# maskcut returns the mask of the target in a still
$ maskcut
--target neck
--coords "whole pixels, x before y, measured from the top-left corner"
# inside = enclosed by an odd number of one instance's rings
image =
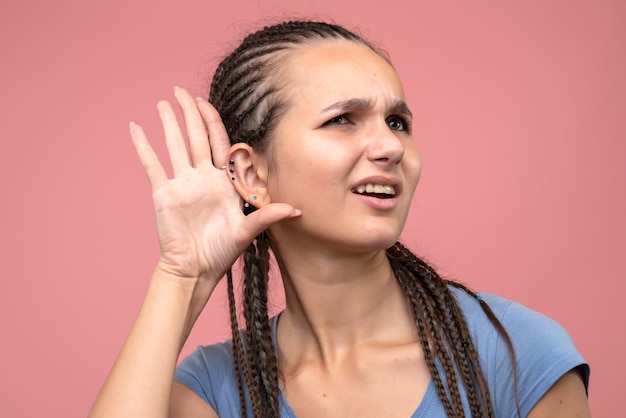
[[[395,341],[413,337],[414,329],[405,296],[399,286],[384,251],[349,256],[331,257],[327,254],[301,256],[302,252],[294,252],[280,255],[279,262],[285,287],[286,301],[286,310],[281,316],[279,327],[279,338],[282,352],[289,350],[290,344],[294,343],[294,350],[301,356],[314,355],[326,363],[332,362],[356,346],[370,342]]]

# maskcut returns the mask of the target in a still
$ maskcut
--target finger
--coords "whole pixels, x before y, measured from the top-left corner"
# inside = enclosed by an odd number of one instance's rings
[[[216,109],[208,102],[201,99],[196,102],[203,119],[207,126],[210,146],[214,164],[217,168],[227,165],[228,159],[228,154],[230,147],[230,142],[227,133],[220,116]]]
[[[189,151],[192,163],[195,166],[212,162],[211,155],[211,150],[209,144],[207,131],[203,120],[199,112],[196,102],[186,90],[176,86],[174,93],[178,103],[181,108],[185,122],[186,131],[189,143]]]
[[[157,189],[168,180],[165,172],[156,154],[148,141],[143,129],[138,125],[133,122],[130,122],[129,126],[131,138],[133,144],[153,190]]]
[[[248,215],[242,223],[238,231],[241,235],[238,236],[238,242],[248,243],[255,237],[275,223],[286,219],[295,218],[301,216],[301,211],[288,204],[282,203],[271,203],[260,208]]]
[[[189,166],[189,162],[186,145],[179,125],[175,114],[169,102],[167,101],[159,101],[157,106],[165,135],[166,143],[168,150],[173,171],[175,177],[183,169]]]

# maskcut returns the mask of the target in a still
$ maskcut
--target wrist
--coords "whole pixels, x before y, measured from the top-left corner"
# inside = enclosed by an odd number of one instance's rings
[[[199,277],[195,277],[191,275],[187,275],[181,274],[179,270],[175,268],[166,262],[160,259],[157,263],[153,271],[152,280],[158,282],[173,284],[182,288],[193,290],[199,281]]]
[[[176,317],[183,321],[182,336],[182,343],[185,340],[197,318],[203,309],[220,279],[210,280],[204,277],[181,276],[177,271],[172,271],[167,264],[159,260],[153,272],[148,291],[148,298],[152,300],[159,300],[157,306],[160,311],[169,310],[172,318]]]
[[[215,286],[225,274],[225,272],[218,274],[210,271],[193,273],[186,271],[178,265],[173,265],[161,257],[154,268],[153,275],[160,277],[160,279],[192,286],[196,286],[200,281],[211,284]]]

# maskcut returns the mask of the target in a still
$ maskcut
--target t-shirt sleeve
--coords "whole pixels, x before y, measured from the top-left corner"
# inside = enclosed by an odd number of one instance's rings
[[[517,386],[521,416],[527,416],[534,406],[559,378],[574,368],[578,368],[582,373],[584,384],[587,389],[589,378],[589,366],[577,350],[567,332],[559,323],[518,303],[499,299],[490,299],[487,295],[484,300],[490,305],[504,326],[513,344],[516,358]],[[491,334],[488,350],[494,350],[487,357],[491,363],[488,367],[490,385],[496,416],[517,416],[514,394],[513,373],[509,351],[505,341],[495,329]]]
[[[188,356],[177,366],[174,379],[190,388],[211,406],[215,411],[219,410],[219,404],[222,393],[228,386],[227,382],[232,381],[232,357],[230,344],[216,344],[207,346],[201,346]]]

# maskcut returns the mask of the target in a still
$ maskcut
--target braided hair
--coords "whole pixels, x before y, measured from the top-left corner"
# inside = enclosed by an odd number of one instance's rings
[[[461,289],[477,300],[508,346],[515,376],[515,353],[508,335],[487,304],[476,294],[461,284],[442,279],[432,267],[397,242],[385,252],[395,275],[409,302],[427,364],[439,397],[449,418],[463,416],[464,410],[461,387],[465,389],[466,399],[473,417],[493,417],[494,413],[486,379],[481,370],[480,360],[471,338],[466,320],[450,290],[451,286]],[[211,84],[209,100],[221,115],[231,143],[245,142],[258,152],[264,152],[286,105],[282,95],[280,78],[276,75],[285,53],[306,43],[317,40],[344,40],[364,45],[387,60],[382,53],[356,34],[336,25],[323,22],[289,21],[266,27],[245,37],[241,44],[218,65]],[[279,418],[279,375],[276,348],[272,340],[267,303],[270,239],[267,232],[263,232],[248,246],[243,255],[243,306],[246,332],[240,332],[231,271],[227,272],[227,282],[233,346],[233,366],[236,372],[242,416],[247,416],[248,401],[254,418]],[[515,397],[517,405],[517,391],[515,382]]]

